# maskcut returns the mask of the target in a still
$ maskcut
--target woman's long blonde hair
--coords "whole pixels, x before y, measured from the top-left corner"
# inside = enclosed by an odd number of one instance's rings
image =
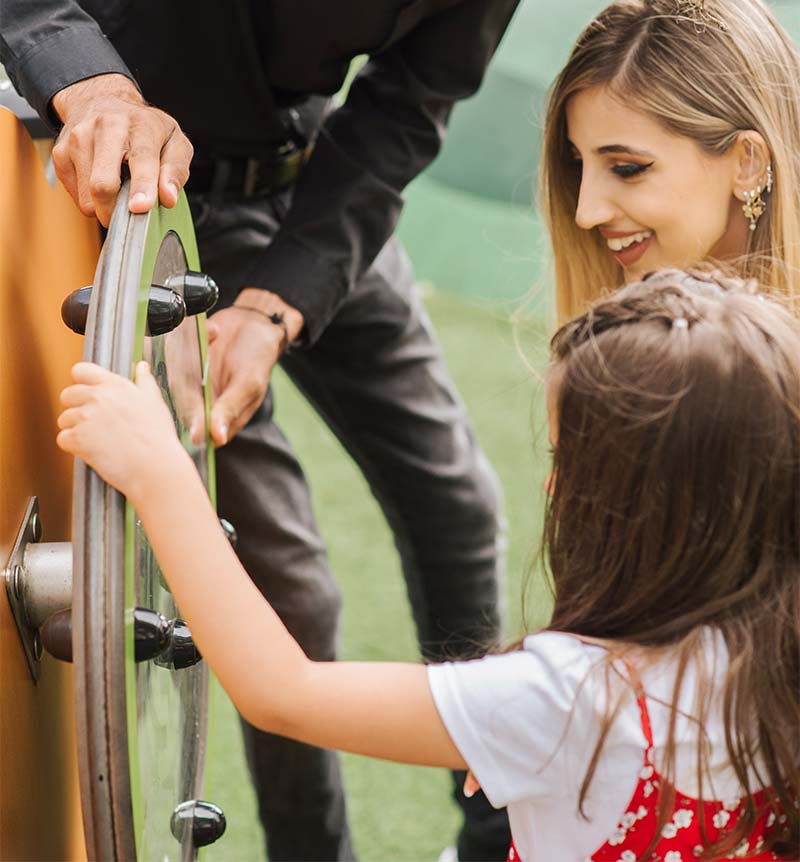
[[[598,232],[581,230],[575,223],[581,173],[571,157],[566,124],[566,105],[571,96],[594,85],[606,85],[618,97],[659,121],[668,131],[694,139],[707,153],[722,155],[734,144],[740,131],[758,130],[769,146],[775,178],[774,192],[766,196],[767,208],[749,242],[746,256],[737,263],[738,275],[757,279],[796,301],[799,291],[792,287],[800,273],[800,59],[796,47],[762,0],[616,0],[586,27],[552,89],[547,110],[540,180],[540,198],[553,246],[558,317],[561,322],[584,311],[589,301],[597,297],[597,285],[610,290],[623,284],[623,269],[612,260]]]

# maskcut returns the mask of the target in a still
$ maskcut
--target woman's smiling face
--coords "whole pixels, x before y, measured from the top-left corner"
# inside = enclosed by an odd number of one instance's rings
[[[634,280],[657,268],[689,266],[711,256],[720,260],[741,254],[746,250],[748,226],[734,195],[740,161],[735,146],[724,156],[708,155],[695,140],[668,132],[652,118],[614,98],[606,87],[597,86],[577,93],[567,104],[567,126],[570,145],[581,168],[581,181],[575,221],[584,230],[597,230],[607,243],[610,253],[624,269],[626,281]]]

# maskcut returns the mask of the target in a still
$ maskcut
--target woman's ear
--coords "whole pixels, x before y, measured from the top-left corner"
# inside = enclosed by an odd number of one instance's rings
[[[734,145],[731,155],[733,160],[734,178],[734,194],[737,199],[745,201],[745,192],[756,190],[764,191],[768,182],[768,169],[771,164],[771,156],[768,145],[763,137],[759,132],[752,130],[740,132]]]

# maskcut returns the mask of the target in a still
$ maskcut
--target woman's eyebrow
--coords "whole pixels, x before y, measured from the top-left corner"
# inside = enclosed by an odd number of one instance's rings
[[[618,153],[649,158],[656,158],[653,154],[647,151],[639,150],[620,144],[613,144],[600,147],[595,150],[596,154],[600,155],[614,153]]]

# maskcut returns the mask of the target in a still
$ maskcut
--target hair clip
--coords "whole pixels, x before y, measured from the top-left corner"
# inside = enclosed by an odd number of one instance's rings
[[[678,317],[680,318],[675,318],[672,322],[672,329],[687,330],[689,329],[689,323],[687,319],[683,317]]]
[[[709,25],[716,25],[721,31],[726,31],[727,27],[723,20],[706,8],[706,0],[676,0],[676,12],[679,16],[692,22],[698,35],[705,32]]]

